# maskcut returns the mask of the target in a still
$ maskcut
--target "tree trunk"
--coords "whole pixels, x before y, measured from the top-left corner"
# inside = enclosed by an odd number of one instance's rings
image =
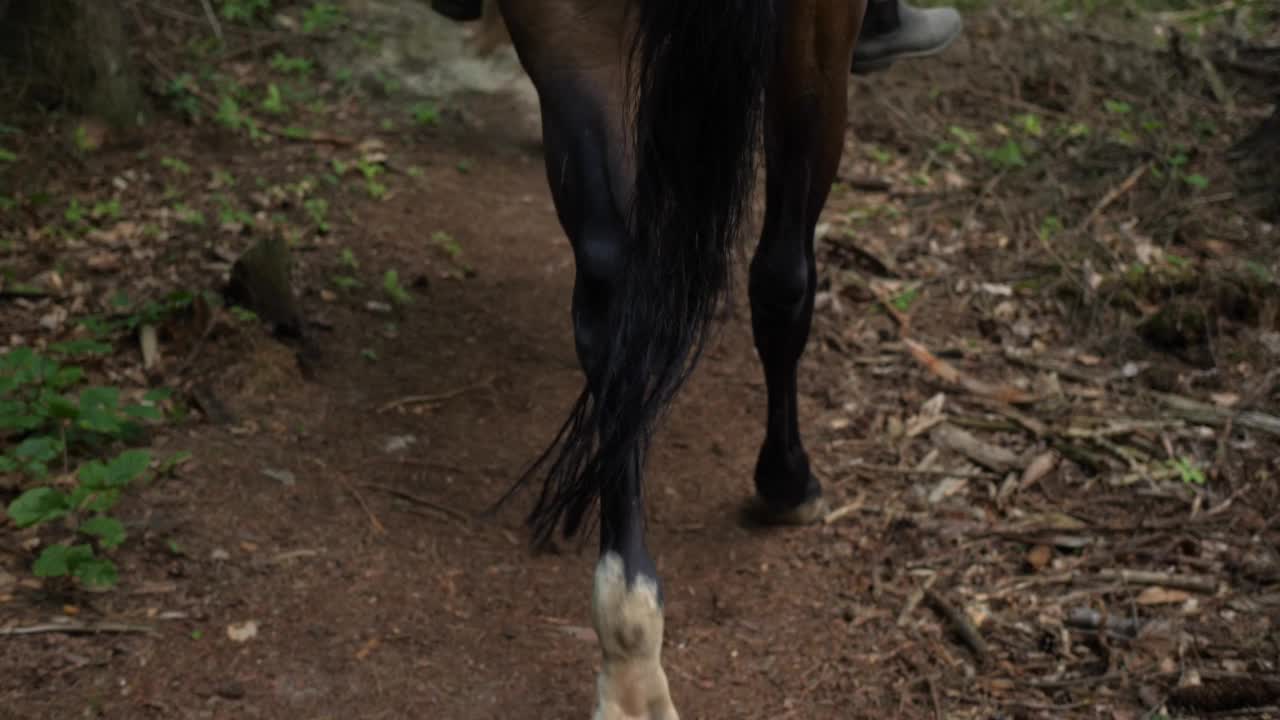
[[[5,95],[22,102],[34,101],[49,106],[66,106],[101,119],[117,127],[136,126],[144,117],[145,103],[138,77],[129,59],[124,17],[119,0],[0,0],[0,54],[5,76]]]

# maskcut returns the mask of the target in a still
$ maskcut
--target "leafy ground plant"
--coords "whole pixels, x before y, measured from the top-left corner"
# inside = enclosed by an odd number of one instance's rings
[[[157,405],[168,396],[164,391],[149,391],[139,403],[124,402],[119,388],[84,386],[84,369],[22,346],[0,357],[0,433],[7,447],[0,456],[0,473],[17,474],[33,485],[7,506],[7,517],[21,529],[65,519],[74,538],[46,546],[31,568],[38,577],[73,577],[90,587],[111,587],[119,577],[114,563],[100,553],[117,548],[128,537],[121,521],[109,515],[127,487],[144,476],[152,460],[150,452],[138,449],[115,450],[139,439],[144,422],[164,419]],[[78,354],[102,354],[110,347],[96,342],[54,345],[50,353],[65,360]],[[54,468],[62,470],[55,479]],[[73,462],[80,462],[72,474]]]

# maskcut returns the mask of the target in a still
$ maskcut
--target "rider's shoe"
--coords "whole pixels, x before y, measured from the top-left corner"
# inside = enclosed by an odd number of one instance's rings
[[[462,22],[482,19],[483,11],[483,0],[432,0],[431,4],[433,9],[439,13],[453,20]]]
[[[917,8],[900,1],[897,8],[898,27],[886,32],[874,32],[874,27],[862,34],[854,50],[851,71],[855,74],[866,74],[886,69],[896,61],[902,59],[932,56],[946,50],[961,33],[963,24],[961,14],[953,8]]]

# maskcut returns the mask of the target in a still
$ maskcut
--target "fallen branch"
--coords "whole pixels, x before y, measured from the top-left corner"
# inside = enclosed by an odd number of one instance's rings
[[[1213,712],[1222,712],[1280,704],[1280,677],[1246,677],[1212,681],[1199,685],[1176,688],[1169,694],[1168,705],[1172,708],[1190,710],[1202,713]]]
[[[973,394],[1009,404],[1027,404],[1036,400],[1035,396],[1008,385],[988,383],[969,376],[932,353],[923,345],[911,339],[904,337],[902,343],[916,361],[945,382],[958,386]]]
[[[393,487],[377,484],[365,484],[363,487],[384,492],[410,502],[430,509],[464,523],[470,523],[471,518],[464,513],[434,501],[423,498]]]
[[[377,413],[382,414],[409,405],[432,404],[446,401],[475,390],[491,387],[495,379],[493,376],[485,380],[474,384],[457,388],[439,393],[414,395],[406,396],[389,402],[378,408]]]
[[[986,443],[970,433],[955,426],[945,423],[935,428],[930,435],[934,443],[964,455],[974,462],[998,473],[1005,473],[1015,470],[1022,464],[1016,454],[1004,448]]]
[[[1258,411],[1249,410],[1236,412],[1181,396],[1165,393],[1153,393],[1156,398],[1169,407],[1173,414],[1190,421],[1210,425],[1222,425],[1230,421],[1237,425],[1273,435],[1280,436],[1280,417]]]
[[[1087,231],[1101,214],[1112,204],[1122,196],[1131,190],[1146,173],[1149,169],[1149,165],[1144,163],[1131,172],[1122,182],[1107,192],[1099,202],[1094,206],[1080,226],[1080,232]]]
[[[369,507],[363,496],[341,475],[337,475],[339,481],[349,493],[353,496],[368,518],[375,533],[380,534],[386,533],[386,529]]]
[[[54,633],[71,634],[139,634],[156,635],[160,634],[150,626],[108,622],[88,624],[56,623],[42,624],[24,627],[0,628],[0,636],[19,636]]]
[[[961,611],[953,606],[938,593],[931,589],[926,589],[924,595],[925,599],[934,610],[947,620],[957,635],[972,651],[980,666],[984,666],[990,661],[990,655],[986,643],[978,631]]]
[[[1065,619],[1065,624],[1069,627],[1086,630],[1103,630],[1129,637],[1136,637],[1144,622],[1137,618],[1119,617],[1087,607],[1077,607],[1069,610]]]
[[[1218,581],[1215,577],[1200,575],[1185,575],[1151,571],[1130,570],[1122,569],[1102,569],[1097,573],[1096,577],[1102,580],[1141,585],[1154,585],[1209,594],[1216,593],[1218,586]]]

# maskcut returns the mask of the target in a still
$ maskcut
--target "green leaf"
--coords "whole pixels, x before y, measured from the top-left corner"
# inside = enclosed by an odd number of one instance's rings
[[[90,558],[74,563],[71,568],[73,575],[86,585],[92,588],[108,588],[114,586],[118,581],[118,570],[113,562],[105,558],[90,557]]]
[[[1009,139],[1005,144],[998,148],[988,152],[988,158],[998,165],[1006,169],[1026,166],[1026,162],[1021,148],[1016,141]]]
[[[63,448],[60,440],[50,436],[35,436],[23,440],[14,451],[14,456],[19,460],[30,463],[31,462],[46,463],[58,457],[62,452]]]
[[[54,396],[47,399],[46,409],[49,416],[55,419],[73,421],[79,417],[79,408],[77,404],[66,398],[61,396]]]
[[[119,390],[115,388],[90,387],[82,391],[80,397],[80,417],[78,423],[82,429],[107,435],[118,435],[122,429],[117,412],[119,397]]]
[[[387,294],[396,304],[403,305],[412,303],[412,297],[400,284],[397,270],[392,269],[385,272],[383,280],[383,289]]]
[[[80,511],[102,513],[110,511],[120,499],[120,490],[82,486],[75,489],[72,493],[70,499],[72,507]]]
[[[1183,181],[1188,185],[1197,189],[1206,189],[1209,185],[1209,181],[1205,176],[1198,174],[1183,175]]]
[[[119,520],[105,515],[100,515],[86,521],[80,525],[79,532],[97,538],[103,548],[114,548],[123,543],[127,536],[125,528]]]
[[[0,162],[13,162],[17,160],[17,155],[10,151],[0,146]]]
[[[8,516],[19,529],[56,519],[65,516],[71,509],[69,498],[58,489],[47,487],[37,487],[24,492],[9,505],[7,511]]]
[[[89,489],[100,489],[108,487],[109,477],[106,465],[100,461],[94,460],[82,464],[78,470],[77,476],[82,486]]]
[[[1104,107],[1109,113],[1118,114],[1129,114],[1132,110],[1132,106],[1127,102],[1108,99],[1104,101]]]
[[[108,487],[123,487],[140,476],[147,468],[151,461],[151,453],[144,450],[129,450],[122,453],[108,464],[106,468]]]
[[[34,563],[32,570],[37,577],[60,577],[70,575],[77,566],[93,560],[93,552],[91,547],[86,544],[71,546],[59,544],[46,547]]]
[[[51,388],[58,390],[63,390],[81,382],[85,376],[83,369],[78,367],[62,367],[49,379],[48,384]]]

